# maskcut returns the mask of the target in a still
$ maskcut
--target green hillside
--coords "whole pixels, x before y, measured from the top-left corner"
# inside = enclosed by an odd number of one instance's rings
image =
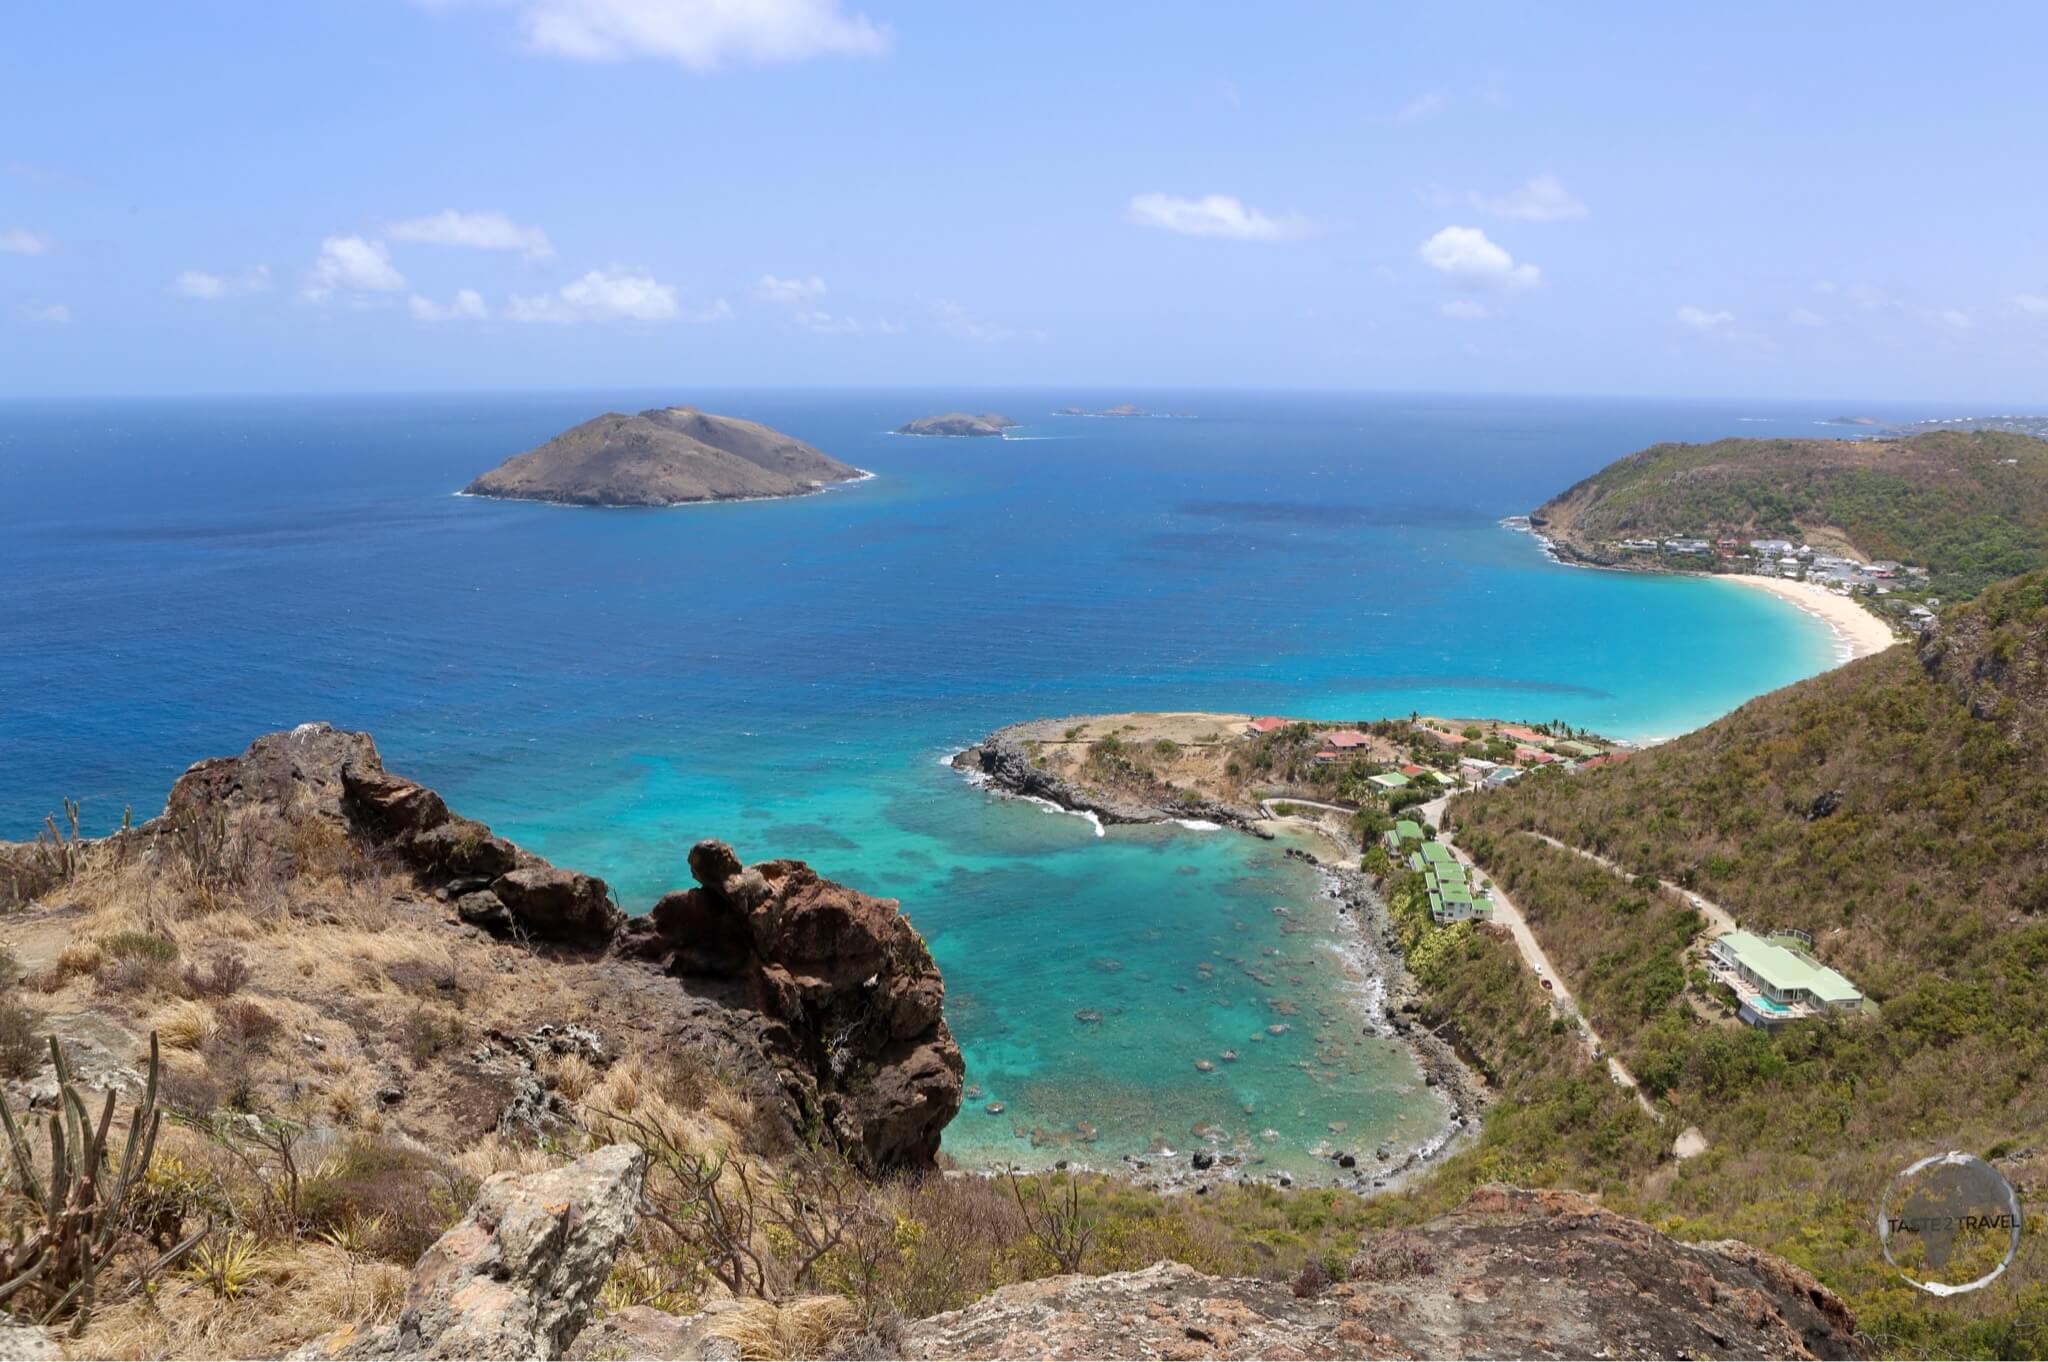
[[[1885,1267],[1869,1222],[1885,1181],[1914,1158],[1955,1147],[1991,1157],[2027,1196],[2048,1183],[2048,635],[2048,573],[2033,573],[1955,609],[1918,651],[1905,645],[1759,699],[1705,729],[1599,771],[1535,773],[1500,790],[1460,796],[1449,809],[1459,840],[1517,903],[1590,1020],[1666,1117],[1653,1123],[1581,1057],[1561,1023],[1538,1045],[1511,949],[1492,928],[1431,926],[1403,876],[1388,891],[1431,999],[1431,1021],[1454,1027],[1505,1089],[1479,1148],[1448,1164],[1429,1199],[1491,1176],[1580,1184],[1689,1238],[1740,1237],[1805,1265],[1848,1298],[1880,1351],[1892,1355],[2040,1356],[2048,1345],[2048,1249],[2031,1228],[2015,1266],[1991,1289],[1942,1302],[1900,1283]],[[1847,973],[1875,1004],[1868,1013],[1753,1031],[1732,1018],[1732,996],[1700,971],[1696,892],[1730,911],[1742,927],[1804,929],[1822,961]],[[1667,1150],[1684,1127],[1697,1126],[1710,1143],[1704,1156],[1677,1162]],[[1610,858],[1622,874],[1537,839],[1535,832]]]
[[[1583,552],[1625,537],[1695,534],[1791,538],[1934,569],[1934,589],[1952,599],[1971,595],[1991,582],[2048,565],[2048,441],[2002,431],[1939,431],[1894,440],[1728,439],[1706,444],[1660,444],[1617,461],[1538,508],[1531,516],[1546,533]]]

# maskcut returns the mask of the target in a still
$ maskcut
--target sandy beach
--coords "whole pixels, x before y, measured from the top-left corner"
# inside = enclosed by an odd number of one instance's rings
[[[1716,579],[1740,584],[1773,594],[1822,620],[1830,628],[1835,640],[1835,666],[1881,651],[1899,641],[1887,625],[1851,599],[1812,583],[1747,574],[1716,574]]]

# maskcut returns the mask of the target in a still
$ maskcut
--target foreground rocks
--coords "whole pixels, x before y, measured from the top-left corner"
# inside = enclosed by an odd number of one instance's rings
[[[258,738],[241,756],[198,762],[175,784],[164,815],[132,835],[204,838],[229,827],[251,859],[290,858],[304,845],[330,835],[402,862],[458,921],[501,938],[601,962],[615,986],[640,992],[652,984],[670,989],[672,1031],[660,1048],[705,1051],[725,1071],[772,1077],[792,1131],[819,1122],[869,1172],[929,1165],[961,1100],[963,1060],[943,1017],[944,984],[928,950],[893,900],[875,898],[821,878],[800,861],[780,860],[747,867],[724,842],[700,842],[687,857],[698,887],[664,896],[647,917],[628,921],[601,878],[557,867],[452,811],[435,791],[385,769],[371,736],[316,723]],[[548,1098],[523,1075],[508,1128],[543,1128]]]
[[[607,1146],[563,1168],[526,1176],[501,1174],[488,1180],[467,1215],[426,1253],[415,1267],[397,1323],[361,1334],[343,1330],[300,1351],[301,1358],[559,1358],[582,1331],[620,1247],[634,1225],[646,1158],[635,1146]]]
[[[1847,1306],[1807,1273],[1740,1243],[1685,1245],[1575,1194],[1495,1188],[1481,1189],[1457,1210],[1413,1229],[1369,1238],[1351,1264],[1350,1281],[1324,1286],[1209,1277],[1172,1262],[1103,1277],[1066,1276],[1006,1287],[970,1307],[910,1324],[902,1335],[905,1354],[918,1358],[1091,1358],[1704,1357],[1843,1358],[1865,1356]]]
[[[943,1016],[943,984],[928,949],[892,900],[877,899],[823,879],[799,861],[771,861],[749,867],[723,842],[705,841],[693,848],[688,861],[698,887],[662,897],[648,916],[630,923],[617,943],[620,953],[656,962],[671,974],[737,977],[749,988],[748,1004],[774,1022],[777,1047],[798,1056],[813,1082],[810,1095],[840,1145],[871,1171],[928,1164],[937,1153],[941,1132],[960,1107],[965,1064]]]

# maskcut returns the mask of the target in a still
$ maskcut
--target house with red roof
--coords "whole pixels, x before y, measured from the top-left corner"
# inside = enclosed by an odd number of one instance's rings
[[[1247,735],[1256,737],[1274,732],[1286,726],[1288,721],[1278,716],[1262,716],[1251,719],[1247,726]]]

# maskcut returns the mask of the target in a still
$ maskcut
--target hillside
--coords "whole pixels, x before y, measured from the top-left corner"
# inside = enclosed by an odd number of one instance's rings
[[[685,407],[656,408],[634,415],[608,413],[577,426],[538,447],[515,456],[474,480],[464,491],[471,495],[604,506],[664,506],[691,502],[802,495],[827,483],[860,477],[860,471],[765,425]]]
[[[0,1316],[0,1357],[64,1355],[25,1315],[81,1325],[74,1356],[862,1357],[1376,1355],[1863,1356],[1853,1316],[1805,1272],[1739,1243],[1689,1243],[1580,1197],[1493,1187],[1459,1198],[1446,1216],[1338,1191],[1219,1182],[1176,1197],[1073,1171],[1015,1179],[933,1175],[940,1130],[960,1106],[962,1073],[931,954],[895,904],[819,878],[798,861],[742,862],[723,842],[698,842],[686,856],[695,887],[664,895],[645,916],[625,921],[601,879],[554,866],[451,811],[434,791],[385,769],[370,737],[309,723],[188,769],[157,818],[96,841],[63,834],[0,850],[0,1090],[45,1171],[44,1118],[54,1104],[117,1112],[114,1149],[153,1100],[165,1120],[92,1260],[101,1276],[81,1315],[64,1266],[37,1259],[44,1216],[14,1176],[0,1183]],[[57,1036],[77,1098],[63,1097],[46,1036]]]
[[[2048,808],[2048,572],[1992,586],[1930,628],[1917,649],[1897,648],[1755,700],[1715,724],[1616,766],[1569,775],[1546,772],[1452,802],[1457,840],[1514,901],[1593,1023],[1666,1117],[1656,1125],[1589,1071],[1530,1041],[1531,1008],[1500,1005],[1515,960],[1492,928],[1437,928],[1413,914],[1413,887],[1395,875],[1389,892],[1409,923],[1411,955],[1439,1013],[1486,1062],[1509,1096],[1477,1152],[1446,1167],[1435,1196],[1508,1173],[1606,1189],[1608,1203],[1687,1236],[1737,1235],[1806,1266],[1847,1299],[1882,1351],[1907,1355],[2040,1355],[2048,1281],[2039,1252],[2027,1251],[1996,1287],[1940,1305],[1891,1277],[1867,1228],[1868,1208],[1894,1172],[1931,1151],[1962,1148],[1990,1158],[2022,1189],[2048,1181],[2048,1094],[2036,1080],[2048,1050]],[[1703,971],[1698,895],[1753,932],[1787,927],[1810,933],[1817,958],[1848,975],[1872,1002],[1870,1010],[1757,1031],[1734,1021],[1732,995]],[[1688,1125],[1705,1135],[1708,1154],[1677,1162],[1659,1150]]]
[[[1728,439],[1706,444],[1660,444],[1618,460],[1536,509],[1531,524],[1571,552],[1598,560],[1607,544],[1629,537],[1688,535],[1784,538],[1933,569],[1935,590],[1949,598],[1968,596],[1993,581],[2048,565],[2048,442],[2007,431],[1933,431],[1898,440]]]

